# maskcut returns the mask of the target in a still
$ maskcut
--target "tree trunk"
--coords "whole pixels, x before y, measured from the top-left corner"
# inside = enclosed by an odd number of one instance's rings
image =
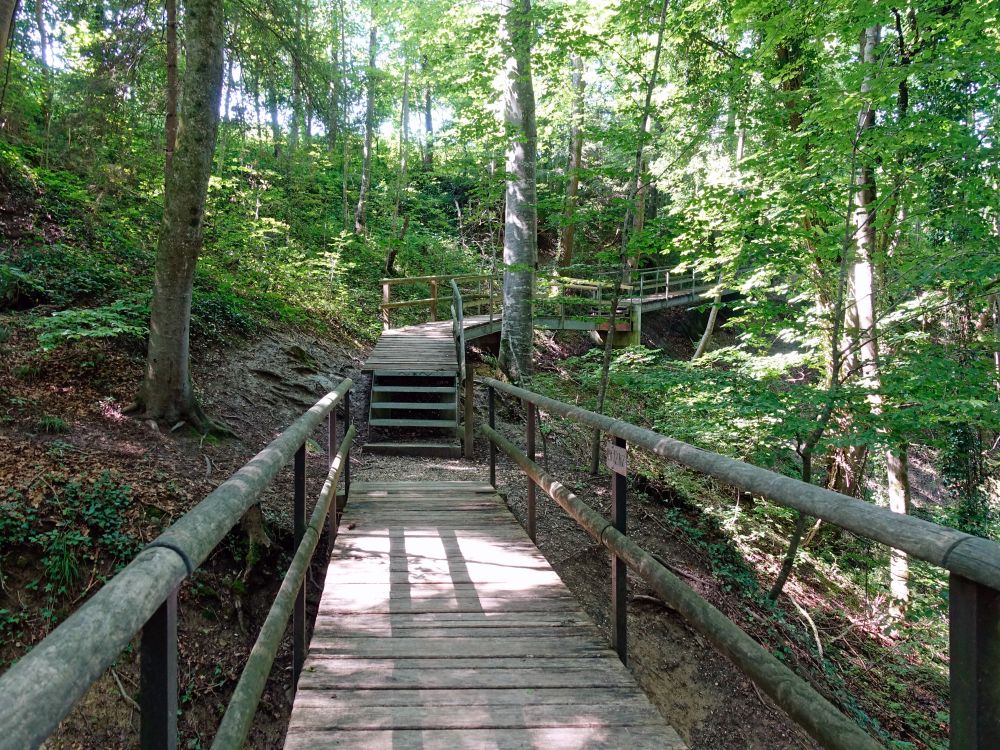
[[[272,135],[273,149],[273,154],[276,159],[281,156],[281,137],[282,133],[279,118],[277,94],[273,84],[269,83],[267,90],[267,104],[269,111]]]
[[[862,373],[869,392],[868,399],[872,413],[877,416],[882,413],[881,385],[875,295],[874,255],[877,247],[876,216],[876,188],[874,167],[866,162],[858,171],[856,207],[854,213],[856,255],[853,276],[858,328],[858,347]],[[887,436],[891,443],[886,450],[888,505],[893,512],[908,513],[910,500],[906,446]],[[893,601],[891,612],[895,617],[900,615],[908,599],[908,562],[906,554],[892,549],[890,563],[890,591]],[[861,39],[861,63],[867,67],[876,63],[876,48],[879,42],[880,27],[876,25],[865,29]],[[869,101],[859,120],[859,137],[875,125],[875,110]],[[866,74],[861,87],[861,95],[866,101],[871,97],[872,79],[870,74]]]
[[[369,36],[369,45],[368,68],[366,73],[367,95],[362,170],[358,201],[355,216],[355,233],[364,234],[366,227],[366,217],[368,196],[371,178],[371,154],[373,138],[375,111],[375,86],[377,39],[377,32],[373,16]]]
[[[46,27],[44,9],[44,0],[35,0],[35,6],[36,24],[39,37],[40,58],[44,69],[48,70],[49,64],[49,49],[47,29]]]
[[[203,225],[208,185],[217,135],[223,72],[223,0],[188,0],[186,7],[186,59],[178,140],[172,168],[165,181],[164,208],[156,258],[147,363],[137,402],[147,418],[171,421],[186,420],[199,429],[210,425],[194,397],[189,370],[189,342],[192,290],[196,262],[203,243]]]
[[[333,24],[331,42],[331,79],[329,83],[330,98],[328,112],[328,151],[331,155],[335,152],[339,131],[339,113],[340,91],[342,83],[339,58],[342,51],[338,41],[338,26]]]
[[[500,353],[500,364],[515,382],[522,382],[531,375],[533,336],[533,301],[534,273],[537,256],[536,152],[537,142],[534,95],[530,61],[533,30],[530,0],[503,0],[500,37],[505,56],[504,113],[508,141],[506,161],[506,196],[503,253],[504,261],[503,311]]]
[[[179,91],[177,66],[178,62],[177,31],[177,0],[165,0],[166,8],[166,72],[167,76],[166,101],[165,132],[165,174],[169,176],[172,169],[173,158],[176,146],[178,121],[177,114],[177,107]]]
[[[575,215],[579,182],[579,172],[582,164],[584,92],[585,83],[583,78],[584,68],[582,58],[574,56],[572,60],[572,83],[574,95],[572,120],[570,130],[570,149],[568,169],[568,177],[563,215],[563,224],[559,262],[561,266],[571,265],[573,259],[575,236]]]
[[[405,234],[405,230],[399,232],[399,225],[402,197],[407,185],[407,153],[409,138],[409,61],[404,59],[404,71],[400,118],[399,153],[399,168],[394,199],[393,222],[394,239],[388,250],[384,271],[386,277],[394,274],[394,265],[397,254]]]
[[[622,286],[629,272],[628,246],[633,220],[633,202],[638,192],[639,181],[642,170],[645,143],[651,111],[652,97],[657,81],[667,14],[670,0],[662,0],[653,65],[648,79],[642,113],[637,134],[636,156],[627,194],[626,208],[621,231],[622,235],[620,253],[621,274],[617,277],[612,297],[607,336],[603,356],[596,408],[597,413],[603,413],[609,381],[611,354],[613,349],[617,319],[616,310]],[[595,428],[592,434],[590,472],[597,475],[599,463],[601,431]]]
[[[425,144],[422,166],[425,171],[430,171],[433,166],[433,140],[432,95],[428,64],[425,56],[422,62],[422,70],[425,80],[424,112]]]
[[[346,41],[346,14],[344,0],[339,0],[338,5],[339,14],[338,21],[340,41],[340,56],[341,66],[340,70],[341,92],[342,97],[340,109],[342,121],[342,132],[341,189],[342,206],[343,231],[348,231],[350,227],[349,174],[350,139],[347,124],[347,113],[349,108],[350,94],[347,77],[349,52]]]
[[[3,66],[11,34],[13,27],[14,17],[18,4],[18,0],[0,0],[0,66]]]
[[[720,291],[714,298],[704,333],[692,357],[692,361],[697,360],[705,354],[711,341],[716,323],[717,317],[721,303],[722,296]]]

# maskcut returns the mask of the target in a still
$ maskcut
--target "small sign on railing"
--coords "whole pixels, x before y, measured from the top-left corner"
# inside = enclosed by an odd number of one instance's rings
[[[607,466],[612,472],[623,475],[627,475],[627,451],[625,447],[616,445],[609,441],[606,446],[606,457],[605,462]]]

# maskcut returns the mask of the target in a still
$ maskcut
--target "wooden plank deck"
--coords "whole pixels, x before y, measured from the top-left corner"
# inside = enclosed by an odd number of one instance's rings
[[[653,706],[489,484],[460,482],[354,482],[329,567],[310,650],[298,687],[285,746],[293,750],[345,748],[381,750],[595,750],[602,748],[681,750],[685,746]]]
[[[457,357],[453,335],[452,321],[450,319],[385,330],[361,369],[366,372],[382,370],[419,373],[428,372],[456,373],[458,369]],[[500,330],[500,317],[494,316],[492,323],[488,314],[465,317],[464,326],[468,338],[476,338]]]

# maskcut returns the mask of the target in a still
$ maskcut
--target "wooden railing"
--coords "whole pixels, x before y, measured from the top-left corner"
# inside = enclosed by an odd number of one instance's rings
[[[1000,743],[1000,544],[880,507],[683,443],[655,432],[488,378],[479,381],[488,387],[488,424],[481,428],[490,442],[490,482],[496,487],[496,450],[501,449],[528,476],[527,531],[534,538],[536,485],[565,510],[589,533],[612,553],[612,644],[626,660],[626,568],[630,568],[673,608],[729,658],[784,711],[824,747],[839,750],[861,750],[881,746],[807,683],[626,535],[627,444],[716,478],[727,484],[899,550],[950,572],[949,604],[951,709],[950,746],[953,750],[996,750]],[[612,488],[613,520],[605,519],[534,462],[535,407],[601,431],[613,439],[606,462],[613,471]],[[521,451],[495,430],[495,391],[505,392],[526,406],[526,451]]]
[[[451,282],[470,287],[465,293],[467,306],[473,306],[487,309],[492,315],[499,300],[496,277],[494,274],[460,274],[452,275],[387,278],[381,280],[383,301],[380,306],[384,331],[392,328],[392,312],[396,310],[419,309],[426,309],[426,321],[435,321],[439,320],[439,293],[442,287],[449,291]],[[422,290],[429,289],[429,296],[413,299],[393,300],[393,291],[402,286],[416,286]]]
[[[336,532],[336,488],[343,473],[347,489],[350,483],[350,451],[355,434],[350,415],[351,380],[345,379],[251,460],[145,548],[88,601],[0,677],[0,749],[38,748],[140,630],[140,746],[145,750],[175,749],[177,745],[177,618],[178,590],[260,497],[283,467],[293,460],[294,472],[292,499],[295,552],[227,708],[211,748],[234,750],[244,745],[288,621],[292,616],[294,689],[305,659],[306,588],[305,577],[326,524],[330,544]],[[329,470],[308,526],[306,522],[306,440],[325,419],[327,423]],[[336,407],[343,407],[346,430],[338,446]]]

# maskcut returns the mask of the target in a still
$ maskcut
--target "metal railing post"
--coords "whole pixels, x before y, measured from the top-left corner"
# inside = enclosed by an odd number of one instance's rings
[[[528,476],[527,483],[527,532],[530,539],[534,542],[536,541],[536,487],[534,481]],[[535,461],[535,406],[525,400],[524,404],[527,410],[527,416],[526,453],[531,461]]]
[[[950,632],[950,749],[955,750],[983,750],[1000,747],[1000,624],[1000,592],[953,573],[950,577],[949,598]]]
[[[177,743],[177,590],[169,595],[143,627],[140,645],[140,745],[143,750],[176,750]]]
[[[328,415],[328,469],[333,466],[334,459],[339,450],[338,434],[336,408],[333,408]],[[327,523],[327,555],[328,559],[333,546],[339,520],[338,513],[336,493],[336,489],[334,489],[334,497],[332,511],[328,514]]]
[[[612,643],[623,664],[627,665],[627,565],[618,555],[612,555]],[[613,469],[611,480],[613,527],[623,534],[627,534],[627,475]],[[614,441],[615,446],[625,449],[627,441],[616,437]]]
[[[489,454],[490,484],[496,489],[496,445],[491,439],[489,442]],[[488,424],[491,429],[495,429],[495,390],[492,386],[488,386]]]
[[[305,443],[296,450],[294,458],[293,499],[294,533],[294,548],[298,549],[305,532],[306,452]],[[305,658],[306,585],[304,580],[296,596],[293,614],[293,691],[295,692]]]
[[[351,393],[349,389],[344,395],[345,423],[345,432],[354,424],[351,408]],[[351,479],[350,453],[348,452],[345,457],[344,477],[345,487],[345,496],[349,494]]]

